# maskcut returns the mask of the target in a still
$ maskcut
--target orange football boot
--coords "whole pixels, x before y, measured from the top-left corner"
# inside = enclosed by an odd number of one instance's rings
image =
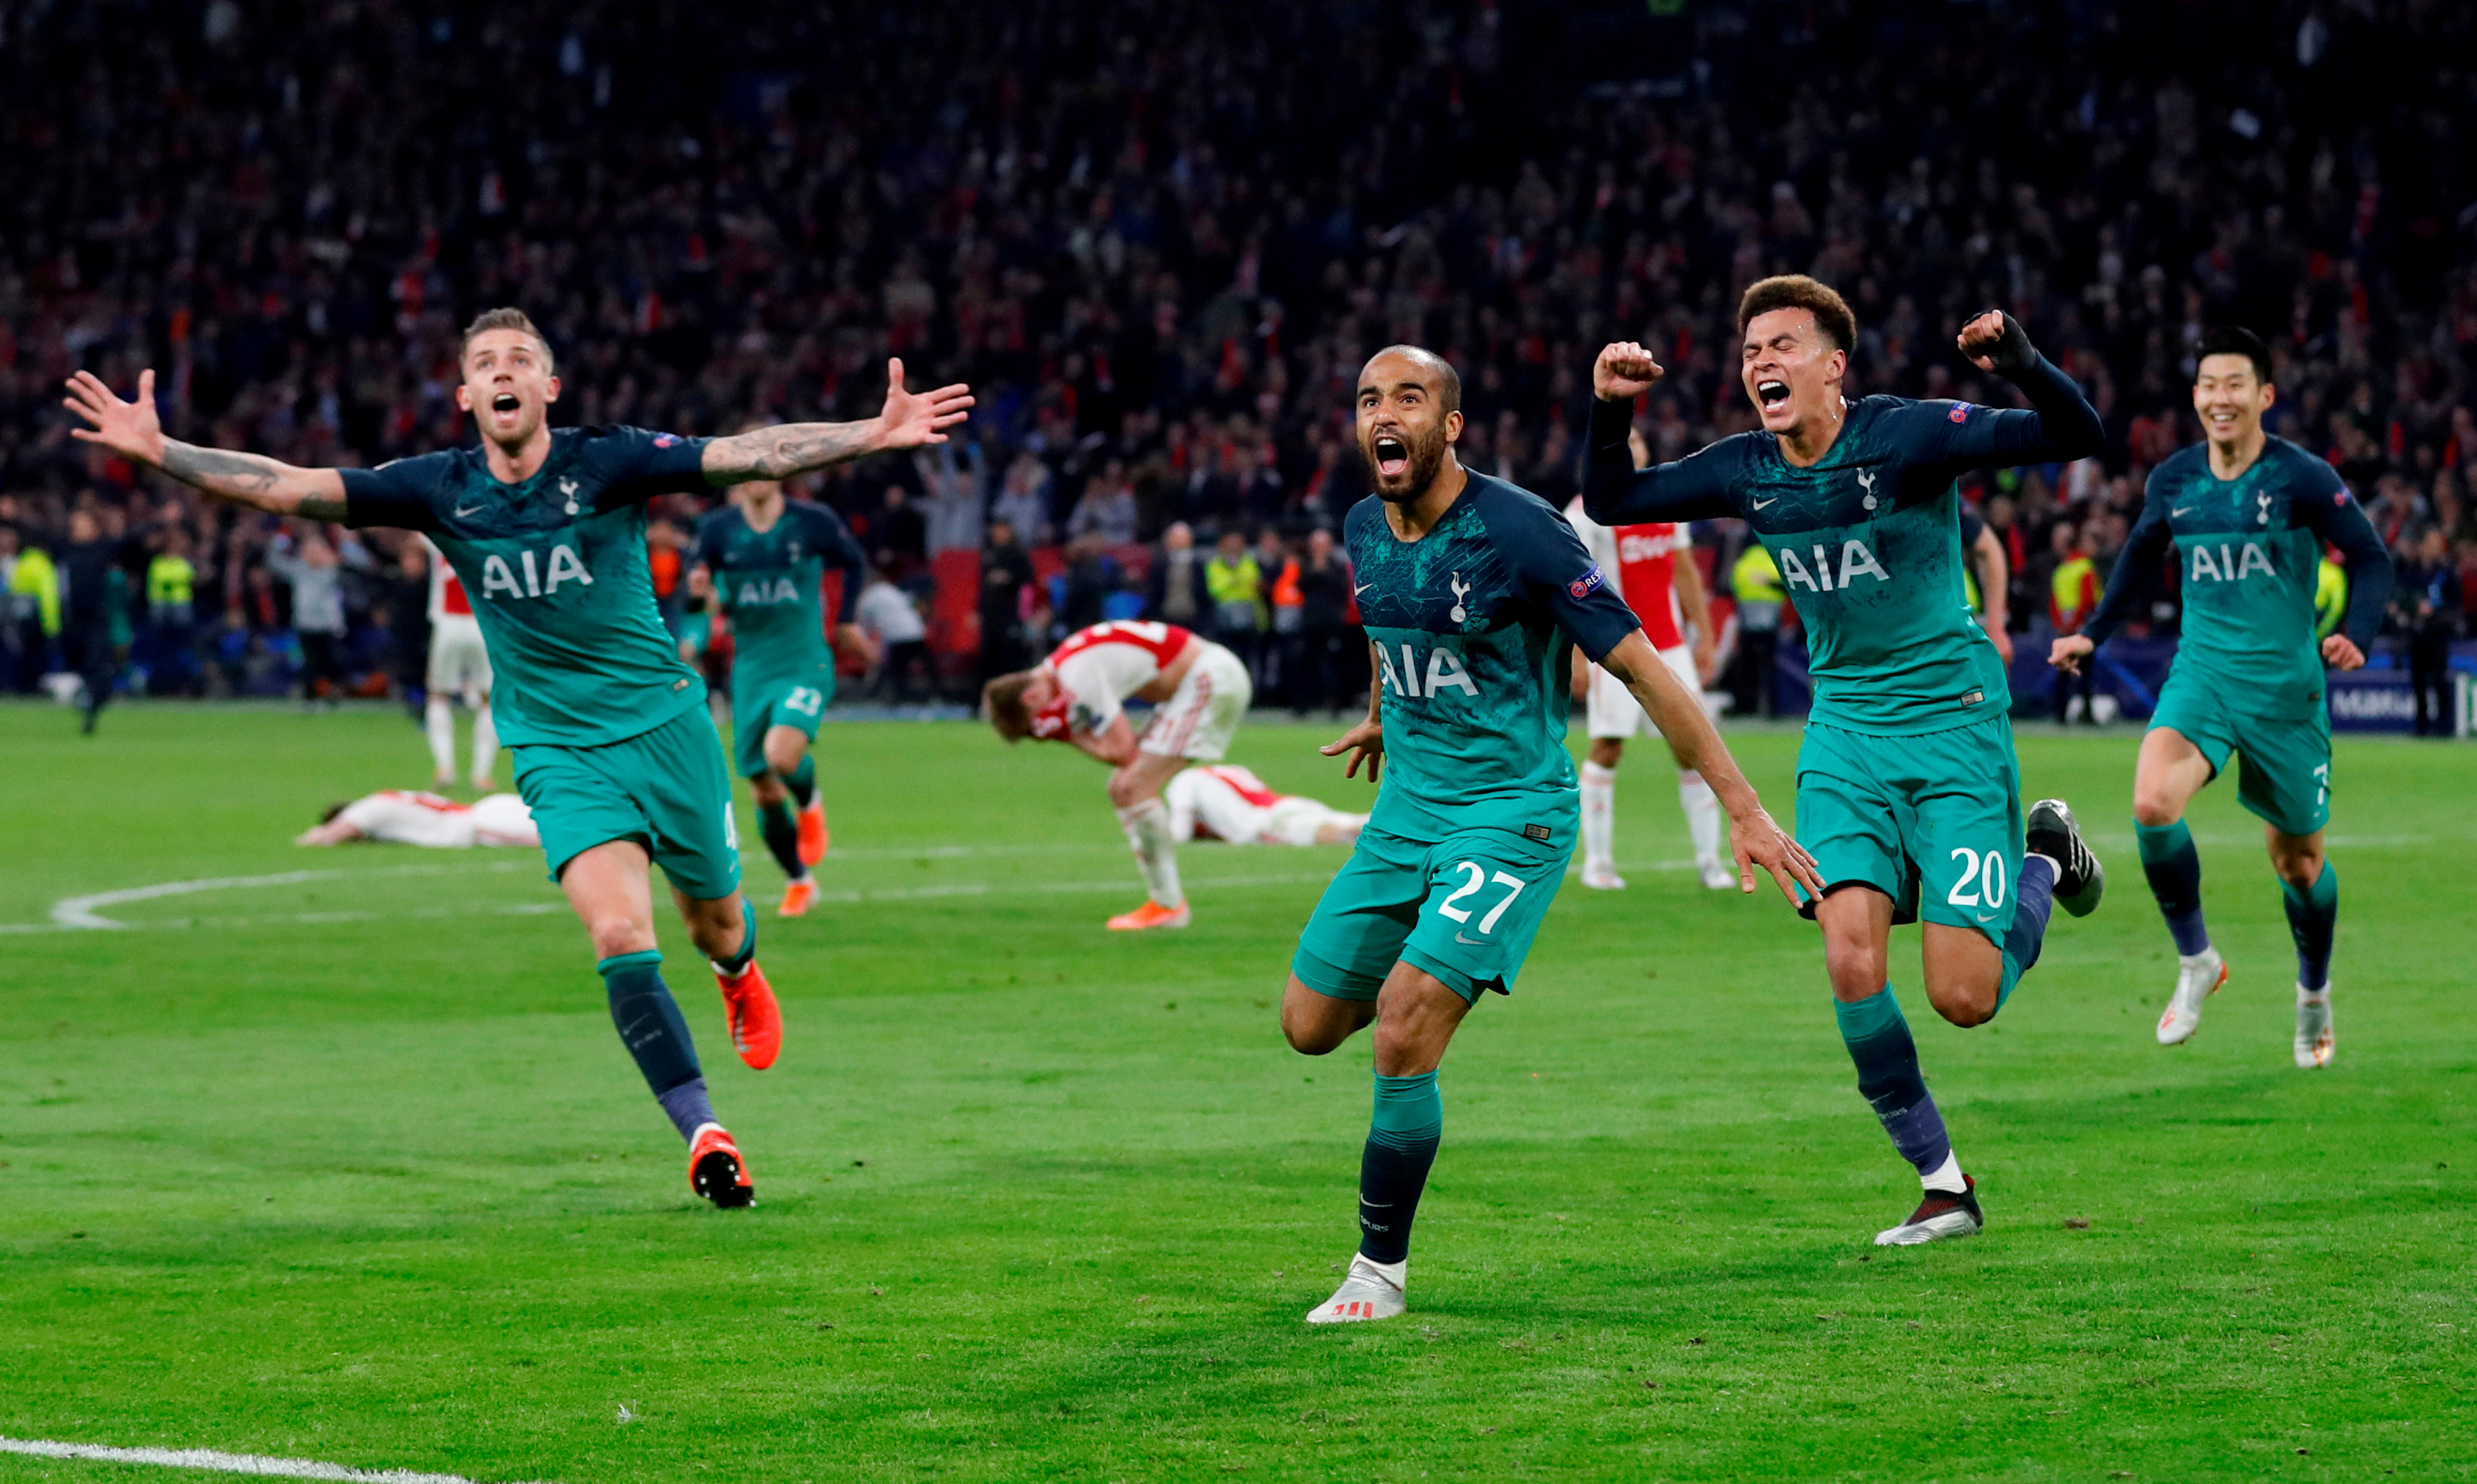
[[[820,795],[813,795],[810,804],[797,812],[795,821],[797,833],[797,855],[804,865],[815,867],[829,851],[830,838]]]
[[[1145,903],[1133,911],[1115,916],[1108,920],[1107,927],[1112,930],[1140,930],[1160,928],[1185,928],[1191,925],[1191,911],[1188,904],[1183,903],[1176,907],[1165,907],[1148,899]]]
[[[806,878],[788,883],[778,910],[778,917],[790,918],[804,915],[816,901],[817,889],[814,879]]]
[[[736,976],[715,973],[725,1005],[734,1047],[744,1063],[754,1070],[766,1070],[776,1061],[782,1044],[783,1028],[778,1002],[759,965],[753,959]]]
[[[719,1208],[730,1209],[752,1206],[755,1200],[753,1182],[744,1160],[729,1132],[717,1124],[708,1123],[699,1127],[690,1145],[688,1177],[691,1190]]]

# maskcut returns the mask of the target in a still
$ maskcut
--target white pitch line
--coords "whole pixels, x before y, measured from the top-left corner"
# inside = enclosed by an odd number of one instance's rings
[[[130,926],[99,914],[96,908],[128,903],[209,891],[299,884],[312,881],[353,878],[435,875],[451,874],[451,866],[423,864],[363,870],[309,870],[257,876],[188,879],[91,894],[63,900],[54,905],[50,916],[57,927],[83,929],[113,929]],[[509,869],[494,864],[486,870]]]
[[[465,1476],[401,1470],[366,1471],[322,1461],[223,1452],[217,1450],[115,1447],[0,1437],[0,1453],[163,1467],[226,1473],[329,1481],[353,1481],[357,1484],[478,1484]]]

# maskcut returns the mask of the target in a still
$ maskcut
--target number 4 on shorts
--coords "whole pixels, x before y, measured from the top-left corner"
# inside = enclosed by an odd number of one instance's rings
[[[1490,932],[1527,883],[1507,872],[1497,870],[1491,877],[1479,863],[1465,860],[1457,864],[1455,869],[1465,874],[1464,882],[1437,904],[1437,912],[1458,923],[1468,923],[1475,909],[1461,907],[1455,904],[1489,884],[1501,884],[1512,888],[1479,920],[1478,929],[1483,935]]]

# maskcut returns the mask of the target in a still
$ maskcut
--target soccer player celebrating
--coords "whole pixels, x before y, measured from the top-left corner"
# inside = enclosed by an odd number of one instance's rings
[[[829,561],[841,573],[836,637],[863,655],[872,646],[852,617],[865,575],[865,556],[836,511],[813,501],[787,501],[780,482],[760,480],[737,486],[732,505],[707,515],[698,530],[695,559],[709,574],[712,606],[729,614],[736,646],[731,680],[736,762],[752,785],[763,839],[788,879],[777,915],[796,918],[810,909],[817,891],[809,869],[823,858],[829,840],[811,746],[836,684],[833,651],[826,644],[820,611],[821,581]]]
[[[1664,373],[1639,343],[1610,344],[1597,358],[1585,504],[1601,522],[1740,516],[1772,556],[1809,635],[1814,702],[1798,757],[1797,827],[1824,879],[1805,909],[1820,925],[1838,1019],[1864,1095],[1925,1189],[1911,1219],[1877,1235],[1879,1246],[1974,1234],[1984,1224],[1971,1178],[1960,1168],[1887,977],[1890,926],[1922,918],[1925,993],[1939,1014],[1964,1027],[1989,1021],[2038,957],[2054,902],[2082,916],[2096,907],[2104,878],[2063,801],[2041,800],[2030,809],[2025,842],[2005,669],[1965,599],[1956,477],[1974,466],[2076,459],[2099,449],[2101,422],[2070,380],[2036,353],[2018,324],[1996,310],[1974,317],[1957,336],[1962,354],[2023,390],[2033,410],[1993,410],[1964,403],[1841,395],[1856,322],[1842,296],[1812,278],[1786,275],[1755,283],[1740,302],[1741,381],[1763,425],[1671,463],[1635,471],[1625,444],[1630,408]]]
[[[677,655],[654,603],[645,547],[644,502],[656,494],[790,476],[872,453],[937,442],[972,404],[963,385],[911,394],[894,360],[881,415],[849,424],[792,424],[710,440],[621,428],[550,429],[546,412],[562,389],[547,342],[521,310],[484,312],[463,335],[458,404],[477,420],[480,446],[398,460],[376,470],[307,468],[166,438],[159,424],[152,371],[141,373],[136,401],[125,401],[85,370],[70,378],[66,405],[89,425],[76,434],[217,498],[284,516],[425,532],[446,555],[475,603],[496,679],[495,714],[552,872],[591,938],[619,1035],[689,1148],[690,1188],[718,1206],[746,1206],[755,1196],[745,1161],[713,1112],[685,1019],[660,975],[649,867],[661,863],[691,939],[714,968],[740,1059],[762,1071],[778,1055],[783,1028],[773,994],[755,962],[755,917],[740,893],[729,779],[699,679]]]
[[[1113,769],[1107,789],[1148,890],[1145,903],[1107,920],[1111,930],[1184,929],[1192,922],[1177,868],[1177,835],[1162,795],[1164,784],[1190,761],[1212,763],[1223,758],[1252,701],[1252,684],[1244,663],[1231,651],[1178,626],[1156,622],[1110,621],[1072,633],[1036,668],[994,678],[983,688],[985,713],[1002,739],[1065,741]],[[1133,698],[1155,703],[1154,717],[1139,737],[1127,719],[1122,705]]]
[[[2150,590],[2172,545],[2178,556],[2184,612],[2178,654],[2140,748],[2135,782],[2135,822],[2140,860],[2180,955],[2177,984],[2156,1028],[2161,1045],[2177,1045],[2195,1033],[2204,1001],[2226,981],[2227,968],[2204,928],[2197,852],[2182,816],[2193,796],[2218,775],[2233,752],[2242,755],[2239,802],[2264,821],[2268,854],[2282,887],[2298,960],[2293,1057],[2298,1068],[2327,1067],[2334,1053],[2329,971],[2338,903],[2337,875],[2324,856],[2332,754],[2323,668],[2358,669],[2387,605],[2394,575],[2383,543],[2333,467],[2298,445],[2264,433],[2262,415],[2275,401],[2268,350],[2258,336],[2239,328],[2214,328],[2204,334],[2192,395],[2207,439],[2166,458],[2149,476],[2142,510],[2096,611],[2079,633],[2055,639],[2050,661],[2064,672],[2078,671]],[[2315,601],[2324,541],[2344,554],[2349,592],[2344,628],[2316,642]]]
[[[1698,693],[1714,663],[1714,633],[1699,572],[1687,553],[1691,543],[1686,525],[1662,521],[1612,529],[1589,519],[1578,495],[1565,510],[1599,570],[1616,573],[1619,592],[1663,660],[1689,691]],[[1583,885],[1596,889],[1624,889],[1614,861],[1614,802],[1615,776],[1627,742],[1644,730],[1658,734],[1647,714],[1622,684],[1577,654],[1575,685],[1586,705],[1590,746],[1582,772]],[[1719,857],[1720,806],[1710,785],[1679,757],[1678,789],[1702,883],[1718,891],[1738,884],[1735,871]],[[1648,447],[1637,431],[1628,443],[1637,467],[1648,462]],[[1689,625],[1695,635],[1690,647],[1684,632]]]
[[[1751,893],[1758,864],[1789,894],[1794,881],[1819,889],[1811,859],[1767,817],[1692,693],[1664,662],[1557,509],[1530,492],[1461,466],[1454,450],[1464,424],[1459,375],[1439,356],[1415,346],[1382,349],[1359,374],[1356,431],[1375,493],[1350,509],[1343,525],[1374,671],[1367,717],[1322,752],[1351,754],[1344,776],[1391,762],[1351,858],[1326,890],[1302,932],[1281,1005],[1283,1033],[1295,1051],[1322,1056],[1373,1022],[1375,1103],[1359,1182],[1361,1245],[1339,1290],[1306,1316],[1311,1324],[1379,1320],[1403,1314],[1411,1225],[1441,1136],[1438,1069],[1456,1029],[1485,990],[1509,993],[1573,852],[1580,814],[1575,773],[1563,742],[1569,701],[1557,666],[1560,628],[1631,692],[1729,810],[1741,888]]]

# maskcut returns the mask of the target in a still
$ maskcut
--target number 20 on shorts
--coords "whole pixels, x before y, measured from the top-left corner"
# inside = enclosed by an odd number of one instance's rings
[[[2004,905],[2007,886],[2004,857],[2002,852],[1990,850],[1982,854],[1967,848],[1954,848],[1951,853],[1952,858],[1962,863],[1959,878],[1947,897],[1947,903],[1960,906],[1999,908]]]
[[[1528,883],[1502,870],[1489,874],[1480,863],[1466,860],[1458,863],[1453,869],[1464,874],[1463,883],[1436,905],[1438,913],[1460,924],[1468,924],[1478,906],[1465,907],[1457,904],[1489,885],[1501,885],[1511,888],[1478,920],[1477,928],[1482,935],[1490,932]]]

